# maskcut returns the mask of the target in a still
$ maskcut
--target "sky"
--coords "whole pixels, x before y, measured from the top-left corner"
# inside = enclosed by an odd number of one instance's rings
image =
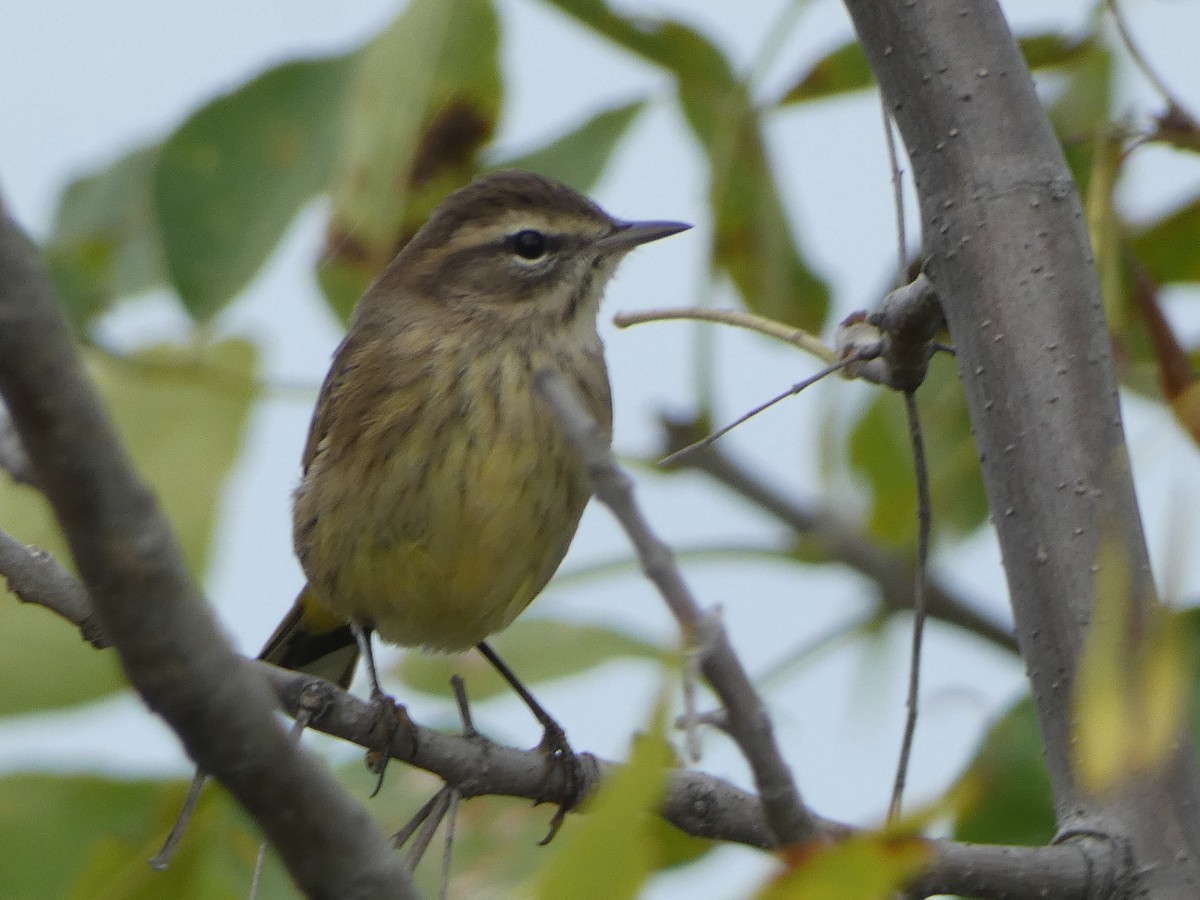
[[[306,0],[164,4],[154,0],[62,1],[7,6],[0,31],[0,194],[35,237],[48,233],[58,192],[68,180],[167,132],[196,106],[284,59],[338,52],[362,41],[395,15],[397,2],[374,0],[337,5]],[[496,155],[535,147],[602,106],[645,95],[652,101],[594,196],[618,217],[693,220],[697,229],[631,255],[609,292],[605,313],[690,303],[711,289],[698,274],[706,237],[702,162],[670,104],[671,84],[661,73],[593,40],[535,0],[501,0],[508,98]],[[263,346],[268,380],[312,389],[265,401],[254,412],[245,453],[222,496],[220,528],[206,587],[220,618],[241,649],[255,653],[301,583],[291,552],[289,500],[313,400],[340,331],[316,294],[310,271],[320,248],[324,207],[317,203],[301,215],[245,297],[217,323],[222,333],[251,335]],[[767,135],[793,221],[835,292],[840,313],[874,304],[894,265],[893,211],[876,99],[864,94],[776,116]],[[822,815],[868,825],[884,815],[902,721],[907,626],[897,621],[876,645],[827,654],[768,690],[777,730],[809,803]],[[799,635],[822,633],[865,609],[864,586],[856,576],[827,569],[701,563],[684,569],[702,602],[717,607],[752,672],[764,672],[795,648]],[[1022,690],[1021,664],[937,626],[929,634],[911,798],[930,797],[958,773],[987,722]],[[183,774],[189,767],[176,741],[130,697],[0,726],[0,771],[39,766],[127,775]],[[1185,512],[1197,504],[1198,454],[1161,411],[1127,401],[1126,423],[1155,569],[1168,596],[1196,595],[1200,561],[1186,559]],[[687,411],[691,389],[690,328],[656,324],[620,332],[603,324],[617,405],[616,444],[621,453],[646,453],[655,446],[653,422],[662,410]],[[799,498],[813,499],[819,487],[820,424],[827,413],[863,402],[864,387],[835,380],[785,404],[729,436],[725,446]],[[622,758],[659,685],[654,669],[622,663],[539,689],[539,699],[561,719],[577,748]],[[674,547],[777,544],[784,534],[770,519],[691,476],[663,478],[638,470],[638,489],[654,525]],[[550,588],[530,612],[619,625],[669,644],[675,628],[652,590],[633,575]],[[744,334],[718,330],[718,408],[727,420],[814,371],[814,362]],[[717,38],[744,71],[779,27],[784,3],[662,0],[620,4],[645,14],[676,14]],[[1136,33],[1166,79],[1185,97],[1200,81],[1193,41],[1200,18],[1194,5],[1144,0],[1128,5]],[[840,5],[826,1],[798,5],[788,35],[759,84],[759,97],[775,95],[816,54],[848,39],[851,27]],[[1005,588],[993,539],[985,533],[938,551],[937,569],[983,608],[1005,618]],[[1135,216],[1156,213],[1200,179],[1194,163],[1153,150],[1140,159],[1123,186],[1122,201]],[[648,896],[733,897],[762,862],[737,850],[659,883]],[[103,323],[105,339],[128,346],[179,332],[181,316],[168,299],[152,297],[130,303]],[[604,510],[591,508],[563,571],[629,553],[625,541]],[[498,737],[532,744],[537,734],[514,699],[485,703],[476,718]],[[1085,3],[1005,3],[1017,31],[1064,22],[1079,25]],[[746,784],[745,769],[733,748],[710,739],[701,768]],[[1187,309],[1189,297],[1171,295],[1169,310],[1186,338],[1200,338],[1200,319]],[[416,697],[409,704],[417,720],[445,715],[439,702]],[[1141,83],[1129,99],[1131,111],[1148,96]]]

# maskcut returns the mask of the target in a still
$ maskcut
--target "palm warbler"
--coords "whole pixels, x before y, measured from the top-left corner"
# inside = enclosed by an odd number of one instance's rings
[[[506,627],[539,593],[562,561],[590,494],[586,473],[533,386],[534,373],[552,366],[573,385],[605,432],[611,429],[611,396],[596,320],[602,294],[620,259],[632,248],[691,227],[678,222],[620,222],[565,184],[526,171],[491,173],[447,197],[360,299],[322,388],[303,455],[303,474],[294,505],[294,545],[308,582],[260,656],[269,662],[348,685],[370,632],[398,645],[453,652],[477,646],[513,686],[545,728],[543,747],[561,760],[572,756],[561,730],[483,642],[486,637]],[[179,819],[151,864],[164,868],[178,843],[206,777],[198,771]],[[551,823],[551,838],[568,802]]]
[[[572,384],[606,433],[611,427],[610,387],[596,322],[603,291],[621,258],[634,247],[688,229],[684,223],[617,221],[589,199],[556,180],[519,170],[488,174],[447,197],[360,299],[321,391],[303,455],[303,474],[294,505],[294,543],[308,583],[262,654],[266,661],[348,683],[358,656],[349,624],[397,645],[441,651],[465,651],[511,623],[545,586],[568,550],[590,492],[585,471],[532,385],[535,372],[551,366]]]

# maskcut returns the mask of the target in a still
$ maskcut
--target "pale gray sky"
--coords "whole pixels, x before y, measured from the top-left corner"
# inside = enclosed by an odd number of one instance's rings
[[[0,190],[22,223],[44,235],[64,181],[167,132],[198,104],[284,58],[338,51],[367,37],[396,11],[390,0],[335,4],[290,0],[164,4],[154,0],[64,1],[8,5],[0,33]],[[669,102],[670,84],[660,73],[598,43],[534,0],[502,0],[509,96],[499,144],[514,151],[536,145],[604,104],[644,95],[655,99],[595,195],[614,215],[694,220],[698,229],[633,255],[610,291],[606,312],[688,303],[703,289],[698,264],[705,242],[703,177],[696,151]],[[792,214],[844,311],[870,303],[891,267],[893,214],[875,98],[866,94],[777,116],[768,133]],[[882,819],[901,726],[907,629],[897,624],[883,646],[825,656],[769,692],[779,734],[809,802],[823,815],[866,824]],[[245,456],[224,493],[220,534],[207,587],[222,619],[243,650],[256,651],[301,583],[290,549],[289,499],[312,400],[268,400],[256,410]],[[705,602],[718,605],[752,670],[761,672],[799,643],[864,608],[859,580],[835,571],[711,563],[688,567],[691,583]],[[1021,689],[1021,665],[936,627],[929,640],[911,798],[929,797],[957,773],[987,720]],[[220,320],[223,331],[254,336],[265,348],[268,377],[318,386],[339,333],[317,298],[310,273],[321,239],[322,208],[306,210],[242,302]],[[175,740],[130,698],[52,716],[0,722],[0,771],[36,766],[127,774],[184,773],[188,768]],[[1157,569],[1195,595],[1200,566],[1167,542],[1197,502],[1198,454],[1160,410],[1127,409],[1131,446]],[[689,328],[659,324],[621,333],[605,327],[618,410],[617,447],[632,453],[653,446],[652,421],[661,409],[685,409],[690,388]],[[615,664],[591,675],[538,690],[580,748],[619,758],[642,721],[659,680],[647,667]],[[863,388],[834,381],[779,407],[727,438],[727,445],[802,498],[818,491],[815,432],[826,410],[861,401]],[[676,546],[765,543],[781,535],[774,523],[692,478],[658,479],[639,474],[639,488],[655,525]],[[723,418],[731,418],[813,371],[812,362],[739,333],[719,332],[719,400]],[[621,624],[670,641],[674,628],[652,591],[633,576],[548,591],[530,611]],[[1180,93],[1200,100],[1200,68],[1193,45],[1199,19],[1196,6],[1149,0],[1129,4],[1139,38]],[[745,68],[776,21],[781,3],[677,0],[621,6],[675,13],[709,30]],[[799,70],[798,60],[847,39],[850,27],[839,5],[823,1],[807,9],[763,86],[768,95]],[[1200,181],[1195,162],[1154,150],[1138,161],[1125,193],[1130,209],[1148,214]],[[744,875],[762,865],[752,854],[734,851],[663,881],[651,896],[734,897],[745,891]],[[938,564],[984,605],[1003,610],[1004,586],[991,539],[985,534],[942,552]],[[107,324],[111,339],[129,342],[169,334],[179,321],[169,301],[152,298],[131,304]],[[564,570],[626,551],[624,541],[603,510],[591,509]],[[529,744],[537,735],[516,700],[485,703],[478,720],[493,735]],[[1077,22],[1082,2],[1005,4],[1016,23]],[[744,767],[725,741],[712,739],[701,767],[745,783]],[[418,718],[443,714],[432,701],[406,697]]]

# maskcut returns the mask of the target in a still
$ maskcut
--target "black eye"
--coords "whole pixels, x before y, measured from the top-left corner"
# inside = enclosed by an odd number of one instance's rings
[[[547,248],[547,242],[545,237],[541,232],[529,229],[518,232],[510,238],[511,249],[514,253],[527,260],[535,260],[545,255]]]

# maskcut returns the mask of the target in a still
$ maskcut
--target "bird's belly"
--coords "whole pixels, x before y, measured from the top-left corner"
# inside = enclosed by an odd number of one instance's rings
[[[508,625],[545,585],[565,554],[587,499],[586,479],[577,459],[552,431],[533,428],[515,434],[502,428],[499,434],[453,427],[439,440],[416,435],[410,446],[437,446],[438,453],[417,455],[404,452],[403,445],[357,473],[345,472],[345,491],[329,495],[327,507],[314,523],[305,568],[318,595],[334,612],[371,624],[387,642],[446,651],[465,650]],[[351,523],[347,510],[367,511]]]

